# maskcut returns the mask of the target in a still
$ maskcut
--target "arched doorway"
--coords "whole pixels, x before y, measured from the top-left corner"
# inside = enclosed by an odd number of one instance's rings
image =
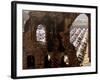
[[[84,66],[84,65],[88,65],[89,64],[89,60],[88,53],[89,55],[88,50],[88,37],[89,33],[88,35],[89,31],[89,25],[88,27],[89,22],[88,17],[86,14],[80,14],[80,15],[76,17],[76,18],[72,24],[72,26],[70,28],[70,43],[72,43],[76,50],[76,57],[77,55],[79,62],[80,60],[80,64]]]
[[[32,69],[35,68],[35,61],[34,56],[30,55],[28,55],[27,58],[27,67],[28,69]]]

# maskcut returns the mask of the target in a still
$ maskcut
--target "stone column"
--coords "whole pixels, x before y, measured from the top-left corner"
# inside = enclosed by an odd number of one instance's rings
[[[88,18],[88,30],[89,28],[88,33],[88,50],[89,48],[88,52],[89,62],[91,62],[91,15],[89,14],[87,14]]]

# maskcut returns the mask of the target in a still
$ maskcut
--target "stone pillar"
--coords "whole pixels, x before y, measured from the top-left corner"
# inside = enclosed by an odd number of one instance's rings
[[[88,20],[88,30],[89,28],[88,33],[88,50],[89,48],[88,52],[89,62],[91,62],[91,15],[89,14],[87,14]]]
[[[70,14],[69,13],[69,17],[66,17],[65,20],[65,25],[64,32],[62,34],[63,38],[63,42],[65,49],[65,54],[68,55],[69,59],[69,65],[70,67],[79,66],[79,63],[76,55],[76,51],[74,46],[70,43],[70,28],[73,22],[77,16],[77,13],[76,15]]]

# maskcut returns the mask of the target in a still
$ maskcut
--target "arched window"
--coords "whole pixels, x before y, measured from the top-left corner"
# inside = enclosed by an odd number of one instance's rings
[[[80,14],[74,21],[72,24],[71,28],[70,29],[70,42],[77,48],[78,48],[80,44],[82,39],[83,39],[85,33],[88,28],[88,18],[86,14]]]
[[[85,57],[88,55],[88,52],[86,52],[86,47],[88,47],[87,43],[88,45],[88,39],[89,33],[88,35],[89,31],[88,29],[89,29],[88,23],[89,24],[88,20],[88,16],[85,14],[80,14],[75,20],[72,24],[71,28],[70,29],[70,42],[75,46],[76,50],[77,50],[76,55],[77,56],[80,63],[80,65],[88,65],[89,63],[88,59],[89,61],[89,57]],[[86,64],[83,64],[84,63]]]
[[[37,41],[45,43],[46,41],[46,33],[44,25],[41,24],[37,26],[36,35],[36,37]]]

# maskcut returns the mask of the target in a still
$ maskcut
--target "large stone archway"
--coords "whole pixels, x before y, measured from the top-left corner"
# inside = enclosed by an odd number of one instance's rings
[[[54,12],[46,12],[42,11],[44,12],[38,11],[30,11],[29,15],[29,19],[27,20],[25,26],[24,24],[23,40],[23,52],[24,50],[23,57],[23,68],[26,69],[27,69],[26,58],[27,55],[33,55],[35,58],[35,67],[38,68],[43,68],[44,66],[44,58],[47,54],[50,51],[52,51],[52,47],[51,49],[51,50],[48,49],[50,45],[52,46],[52,42],[54,41],[49,38],[53,38],[52,39],[58,34],[59,32],[59,34],[62,38],[63,39],[67,41],[63,42],[63,43],[67,45],[65,45],[66,49],[65,53],[68,54],[66,53],[71,53],[73,54],[69,54],[71,62],[70,61],[72,67],[73,66],[79,66],[77,60],[76,56],[74,55],[76,51],[75,52],[74,46],[70,43],[69,38],[70,40],[70,27],[75,19],[80,13],[70,13]],[[37,43],[36,38],[36,32],[37,26],[40,24],[45,25],[46,29],[46,46],[42,46]],[[90,21],[90,15],[88,15],[89,19]],[[57,55],[60,56],[62,55]],[[76,60],[76,64],[75,62]],[[89,25],[90,27],[90,24]]]

